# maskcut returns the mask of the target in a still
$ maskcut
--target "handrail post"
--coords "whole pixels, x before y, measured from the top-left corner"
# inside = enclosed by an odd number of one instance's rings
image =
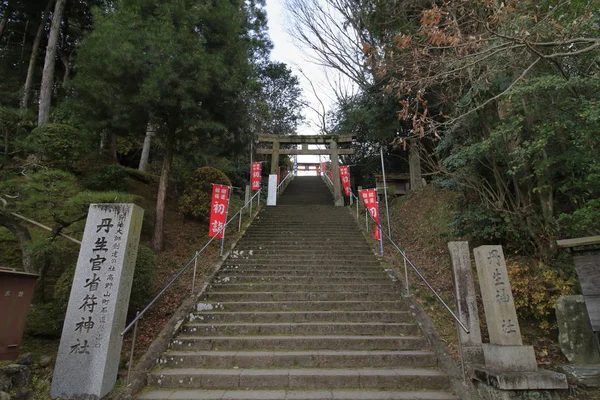
[[[191,292],[192,296],[194,294],[196,277],[197,269],[197,263],[198,253],[196,250],[194,258],[194,268],[193,272],[192,287]]]
[[[130,377],[133,365],[133,360],[137,336],[138,318],[140,314],[140,311],[137,311],[136,317],[136,321],[134,326],[130,356],[128,370],[126,381],[126,385],[129,385],[130,381]]]
[[[407,257],[408,256],[403,257],[404,263],[405,280],[406,292],[406,296],[410,296],[410,290],[408,274]],[[405,255],[406,255],[406,251],[405,250]]]

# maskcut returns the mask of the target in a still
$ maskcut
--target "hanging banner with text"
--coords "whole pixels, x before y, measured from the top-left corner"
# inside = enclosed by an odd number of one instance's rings
[[[344,189],[346,196],[350,196],[351,195],[350,184],[350,173],[349,166],[340,166],[339,168],[342,185]]]
[[[377,193],[376,189],[367,189],[360,191],[360,195],[364,202],[365,206],[369,211],[372,217],[375,222],[374,236],[373,236],[375,240],[381,240],[381,233],[379,227],[379,219],[378,200]]]
[[[209,229],[209,236],[216,236],[219,238],[224,238],[224,229],[222,229],[226,223],[229,200],[230,188],[227,186],[214,184],[213,187],[211,209]]]
[[[260,162],[253,162],[251,168],[251,190],[259,190],[261,186],[261,177],[262,163]]]

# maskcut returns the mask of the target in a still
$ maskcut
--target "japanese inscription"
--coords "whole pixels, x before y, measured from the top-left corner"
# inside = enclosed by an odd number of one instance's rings
[[[91,205],[82,242],[59,350],[52,387],[52,397],[71,398],[73,394],[81,395],[83,386],[85,394],[102,398],[115,384],[122,338],[118,334],[124,327],[140,234],[143,210],[132,204],[96,204]]]
[[[480,246],[474,250],[478,276],[481,290],[485,313],[490,339],[490,343],[504,345],[522,345],[522,341],[506,265],[501,246]]]

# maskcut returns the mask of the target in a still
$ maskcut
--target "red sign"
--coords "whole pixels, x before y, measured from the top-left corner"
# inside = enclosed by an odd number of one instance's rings
[[[342,185],[344,189],[346,196],[350,196],[351,195],[350,184],[350,175],[349,166],[340,166],[339,168]]]
[[[252,163],[251,172],[251,190],[259,190],[261,185],[261,175],[262,163],[260,162],[254,162]]]
[[[372,217],[375,222],[374,237],[375,240],[380,240],[381,234],[379,227],[379,217],[378,202],[377,193],[376,189],[368,189],[360,191],[360,195],[364,202],[365,206],[369,211]]]
[[[209,229],[209,236],[216,236],[219,238],[223,238],[224,234],[224,227],[226,222],[228,210],[230,189],[228,186],[214,184],[213,187],[211,209]]]

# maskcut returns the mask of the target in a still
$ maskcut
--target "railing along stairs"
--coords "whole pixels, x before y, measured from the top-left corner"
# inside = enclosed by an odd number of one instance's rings
[[[133,334],[126,384],[129,384],[135,350],[138,324],[140,320],[164,294],[182,275],[190,266],[194,265],[192,282],[191,295],[194,295],[198,261],[199,257],[219,235],[223,231],[230,225],[232,225],[235,219],[239,217],[238,224],[238,232],[241,231],[243,214],[244,209],[248,209],[249,219],[251,220],[253,216],[252,209],[252,204],[256,198],[257,204],[257,214],[260,209],[260,201],[262,191],[260,188],[255,195],[250,197],[245,203],[223,226],[216,234],[207,241],[201,249],[196,252],[148,304],[145,308],[137,312],[135,317],[120,334],[122,338],[128,332],[133,328]],[[290,172],[281,181],[277,187],[277,196],[281,195],[289,183],[293,178],[294,174]]]

